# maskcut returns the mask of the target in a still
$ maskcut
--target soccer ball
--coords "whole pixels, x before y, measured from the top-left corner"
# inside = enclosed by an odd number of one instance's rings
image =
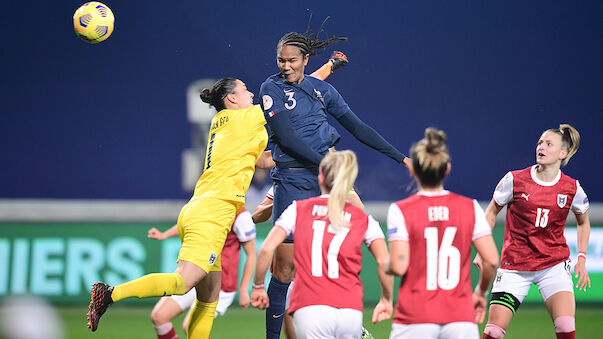
[[[74,28],[77,35],[83,40],[89,43],[97,43],[105,40],[112,34],[114,27],[114,16],[110,8],[103,4],[102,3],[93,1],[94,2],[88,2],[79,7],[74,14],[73,19]]]

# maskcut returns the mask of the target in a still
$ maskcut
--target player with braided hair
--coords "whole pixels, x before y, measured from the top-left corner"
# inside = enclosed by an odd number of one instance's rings
[[[333,86],[323,81],[305,75],[304,71],[310,56],[318,54],[328,47],[348,38],[333,36],[321,40],[320,35],[323,31],[324,21],[318,33],[314,33],[308,28],[305,33],[290,32],[284,35],[276,45],[277,62],[280,72],[269,77],[262,85],[260,91],[265,118],[272,133],[269,143],[276,166],[270,171],[274,184],[274,197],[273,220],[277,220],[283,211],[295,200],[306,199],[321,194],[317,179],[319,163],[328,150],[339,142],[340,134],[327,120],[327,113],[333,117],[358,140],[400,163],[410,162],[407,158],[372,128],[360,120]],[[267,338],[279,338],[282,324],[287,289],[294,275],[292,238],[290,236],[275,252],[272,276],[268,290],[268,295],[271,301],[266,313]]]

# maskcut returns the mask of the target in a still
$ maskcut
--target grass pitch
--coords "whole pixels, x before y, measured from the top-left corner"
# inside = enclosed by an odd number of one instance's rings
[[[58,308],[59,315],[63,319],[66,337],[70,339],[92,338],[101,339],[143,339],[156,338],[149,316],[153,306],[119,305],[113,305],[103,317],[96,332],[92,333],[87,327],[86,314],[87,306],[62,306]],[[239,338],[260,339],[264,338],[264,312],[256,309],[249,309],[245,310],[233,305],[224,316],[216,319],[211,335],[211,339],[222,339]],[[523,305],[518,311],[505,337],[507,339],[520,339],[525,338],[534,339],[555,338],[553,325],[543,305]],[[577,338],[603,338],[603,306],[578,306],[576,321]],[[374,325],[370,321],[373,308],[366,308],[364,314],[364,325],[373,335],[375,339],[388,338],[391,328],[391,320]],[[180,338],[186,338],[181,327],[184,315],[180,315],[173,322]],[[483,329],[483,323],[479,331]]]

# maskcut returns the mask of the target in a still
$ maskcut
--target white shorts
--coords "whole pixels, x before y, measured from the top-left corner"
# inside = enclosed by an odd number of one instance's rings
[[[220,316],[225,314],[228,308],[233,302],[236,292],[228,292],[220,291],[219,294],[219,298],[218,303],[216,307],[216,316],[220,315]]]
[[[196,289],[194,288],[193,287],[190,291],[183,295],[172,295],[168,297],[162,297],[165,298],[170,298],[177,303],[180,307],[182,311],[188,310],[189,308],[193,306],[196,299]]]
[[[462,321],[445,324],[392,324],[392,331],[389,337],[391,339],[413,338],[430,339],[479,339],[479,331],[476,325],[478,324]]]
[[[502,269],[499,268],[492,289],[492,293],[501,292],[509,293],[516,297],[521,303],[529,291],[532,283],[537,285],[544,302],[551,296],[562,291],[567,291],[573,293],[573,284],[571,274],[570,260],[567,260],[546,269],[538,271],[521,271]]]
[[[192,288],[190,291],[183,295],[173,295],[165,298],[170,298],[176,302],[180,307],[182,311],[188,310],[189,308],[193,307],[196,297],[196,289]],[[218,303],[216,307],[216,316],[220,315],[224,315],[229,306],[231,305],[234,299],[236,292],[228,292],[220,291]]]
[[[362,332],[362,325],[363,315],[360,310],[345,308],[338,308],[322,305],[313,305],[300,308],[293,313],[293,322],[297,339],[330,339],[334,338],[343,339],[358,339]]]
[[[394,323],[391,330],[390,339],[414,338],[429,339],[479,339],[479,332],[477,324],[470,322],[454,322],[446,324],[434,324],[430,323],[416,324],[400,324]]]

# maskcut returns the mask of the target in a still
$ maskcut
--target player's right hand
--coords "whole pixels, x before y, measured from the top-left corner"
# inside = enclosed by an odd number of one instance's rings
[[[266,310],[269,306],[269,299],[267,294],[265,290],[263,289],[258,289],[254,288],[252,289],[251,298],[251,305],[261,310]]]
[[[163,232],[160,231],[153,227],[154,228],[149,229],[148,232],[148,238],[154,239],[161,240],[165,239]]]
[[[348,62],[349,62],[347,57],[343,52],[339,51],[334,51],[331,56],[330,61],[331,61],[333,65],[331,67],[331,72],[333,72],[339,68],[348,64]]]
[[[486,312],[486,307],[487,303],[486,296],[481,295],[477,293],[472,294],[474,306],[475,321],[479,324],[483,322],[485,318]]]

